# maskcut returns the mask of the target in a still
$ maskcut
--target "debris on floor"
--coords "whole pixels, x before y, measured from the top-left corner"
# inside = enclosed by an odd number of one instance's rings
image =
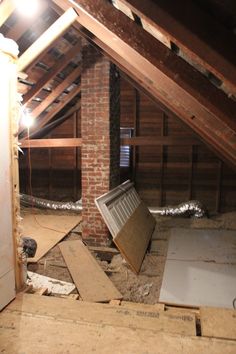
[[[74,284],[58,280],[58,279],[48,277],[29,271],[27,273],[27,283],[28,285],[32,285],[34,289],[38,289],[45,288],[47,289],[47,293],[61,294],[68,295],[75,289],[75,285]]]

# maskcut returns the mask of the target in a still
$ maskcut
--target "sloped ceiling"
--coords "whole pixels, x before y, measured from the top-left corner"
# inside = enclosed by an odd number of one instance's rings
[[[73,7],[78,15],[75,22],[25,69],[19,80],[19,88],[23,96],[23,103],[37,119],[38,124],[32,133],[37,134],[46,124],[62,116],[62,119],[79,107],[81,63],[81,34],[96,45],[130,77],[151,96],[163,104],[186,123],[222,158],[236,168],[236,124],[235,117],[236,109],[235,96],[236,90],[235,47],[235,36],[236,10],[233,5],[227,10],[234,1],[202,0],[184,0],[179,2],[168,0],[145,1],[133,0],[68,0],[40,1],[41,5],[37,20],[33,19],[24,22],[20,20],[14,8],[5,5],[13,2],[5,0],[0,6],[0,10],[5,6],[7,10],[2,11],[0,32],[13,39],[19,44],[21,53],[25,52],[68,8]],[[20,128],[21,137],[25,137],[25,131]],[[4,17],[6,11],[13,11]]]
[[[86,0],[68,1],[59,0],[53,1],[64,10],[73,5],[78,14],[77,22],[88,30],[93,41],[101,48],[125,71],[150,93],[175,113],[197,132],[204,141],[234,166],[236,165],[236,124],[235,120],[236,104],[234,100],[236,71],[235,66],[230,60],[234,55],[227,42],[235,39],[217,23],[217,33],[221,33],[219,39],[221,47],[216,45],[215,40],[212,36],[204,37],[203,27],[209,28],[209,24],[216,26],[214,20],[210,21],[207,15],[201,13],[200,9],[194,6],[193,20],[189,17],[184,25],[180,23],[182,19],[180,6],[169,5],[174,2],[167,1],[169,7],[161,14],[168,17],[171,8],[171,18],[174,19],[174,9],[178,15],[173,27],[168,27],[168,21],[161,26],[155,24],[155,12],[157,4],[163,5],[163,1],[152,2],[148,1],[143,2],[132,0],[113,1],[113,5],[105,0]],[[222,87],[218,87],[214,84],[198,69],[197,65],[213,75],[223,83]],[[143,23],[161,32],[164,39],[158,40],[143,28]],[[177,53],[168,47],[168,40],[183,52],[190,60],[185,60]],[[190,1],[182,1],[181,6],[186,6],[186,15],[191,16]],[[226,51],[226,58],[222,55],[222,46]],[[178,42],[175,37],[175,28],[178,32]],[[201,36],[193,32],[197,29],[201,32]],[[193,29],[185,26],[192,25]],[[221,48],[221,54],[217,49]],[[196,27],[201,24],[201,28]]]

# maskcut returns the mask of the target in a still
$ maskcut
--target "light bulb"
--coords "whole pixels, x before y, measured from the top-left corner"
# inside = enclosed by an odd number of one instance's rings
[[[35,15],[37,12],[39,5],[39,0],[15,0],[16,6],[18,11],[23,15],[27,17],[31,17]]]
[[[26,127],[29,128],[33,125],[34,121],[34,119],[28,112],[24,111],[22,114],[21,119],[22,124]]]

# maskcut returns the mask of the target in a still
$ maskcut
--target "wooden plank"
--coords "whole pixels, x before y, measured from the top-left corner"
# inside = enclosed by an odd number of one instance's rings
[[[76,286],[80,295],[84,301],[99,302],[105,302],[109,301],[113,299],[121,299],[122,296],[110,280],[103,271],[98,264],[95,259],[84,245],[82,241],[67,241],[59,244],[60,249]]]
[[[136,303],[128,301],[121,301],[120,306],[127,308],[130,308],[143,311],[148,311],[157,312],[164,311],[165,309],[165,305],[161,303],[159,303],[152,305],[140,303]]]
[[[22,221],[23,235],[31,237],[36,240],[37,244],[37,249],[35,257],[31,258],[28,258],[28,261],[35,263],[62,239],[72,229],[81,221],[81,216],[53,215],[34,214],[32,215],[28,214],[24,216]]]
[[[146,137],[139,136],[137,137],[125,138],[121,139],[121,143],[122,145],[141,146],[164,146],[162,145],[171,146],[176,146],[174,145],[180,146],[195,145],[199,145],[200,141],[197,139],[191,138],[187,138],[183,139],[182,137],[176,137],[164,136],[152,137],[154,136]]]
[[[211,337],[222,338],[236,340],[236,310],[226,309],[222,308],[204,307],[200,307],[201,330],[202,336]]]
[[[82,145],[82,139],[80,138],[53,138],[51,139],[33,139],[20,141],[20,147],[23,148],[49,148],[68,147],[78,147]]]
[[[93,324],[71,320],[63,321],[60,317],[54,318],[47,316],[40,316],[19,312],[12,312],[6,311],[0,315],[1,321],[0,344],[0,348],[4,353],[18,354],[20,349],[23,353],[32,354],[51,354],[53,349],[53,353],[62,353],[66,350],[67,354],[81,353],[92,354],[95,352],[99,353],[108,354],[112,352],[115,354],[127,353],[144,354],[190,354],[235,354],[236,348],[235,341],[184,336],[149,330],[144,330],[120,327],[116,325],[109,325]],[[62,301],[71,303],[80,301]],[[37,299],[46,297],[35,296]]]
[[[123,327],[126,329],[130,328],[135,329],[150,330],[156,332],[163,331],[169,333],[173,333],[192,336],[196,335],[195,322],[195,316],[194,314],[174,316],[170,313],[164,312],[163,310],[141,309],[137,309],[108,304],[92,303],[81,301],[61,301],[60,299],[53,297],[42,298],[38,301],[38,297],[28,294],[24,294],[23,296],[19,296],[8,308],[9,311],[21,311],[40,315],[44,317],[49,316],[55,318],[60,318],[66,322],[73,321],[80,323],[84,322],[92,324],[100,325],[104,327],[109,326]]]
[[[27,102],[33,98],[48,82],[64,68],[65,68],[68,63],[77,55],[81,48],[81,41],[79,41],[76,45],[71,48],[48,72],[40,78],[34,86],[24,95],[23,100],[23,104],[27,104]]]
[[[141,202],[141,203],[134,212],[125,224],[121,230],[113,240],[116,245],[126,260],[134,271],[138,273],[141,267],[142,263],[144,257],[153,231],[156,223],[156,221],[149,211],[145,204]]]
[[[48,30],[47,30],[28,48],[20,57],[18,61],[18,71],[24,71],[37,56],[41,53],[52,43],[65,32],[76,19],[78,14],[72,9],[74,8],[69,8],[63,15],[50,26]]]

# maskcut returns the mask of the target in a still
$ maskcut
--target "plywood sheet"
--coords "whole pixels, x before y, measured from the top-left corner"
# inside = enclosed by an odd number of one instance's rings
[[[68,301],[54,298],[29,295],[13,302],[8,309],[3,311],[0,315],[1,330],[0,333],[0,350],[4,352],[13,354],[21,352],[27,352],[27,354],[42,354],[60,353],[65,351],[69,354],[80,353],[101,353],[108,354],[112,353],[159,354],[200,354],[234,354],[236,351],[236,342],[232,341],[210,338],[212,339],[168,333],[168,328],[161,328],[145,329],[136,327],[142,325],[142,317],[136,318],[133,324],[136,328],[123,327],[117,319],[110,322],[112,317],[106,315],[107,311],[111,311],[110,305],[100,304],[87,304],[83,302],[73,301]],[[91,318],[87,318],[86,313],[97,317],[95,322]],[[125,319],[131,316],[122,314]],[[100,308],[100,313],[94,308]],[[104,315],[106,319],[104,322]]]
[[[201,328],[202,336],[213,337],[224,338],[236,340],[236,310],[213,308],[209,308],[203,307],[205,308],[200,308]]]
[[[17,299],[9,308],[9,310],[16,311],[23,311],[50,317],[59,318],[66,321],[67,320],[99,324],[104,327],[108,325],[128,328],[158,331],[163,331],[171,333],[176,333],[184,335],[196,335],[195,315],[190,313],[186,316],[181,314],[180,315],[176,315],[156,309],[144,308],[139,309],[135,308],[126,308],[122,306],[112,305],[108,304],[90,303],[82,301],[75,301],[72,305],[70,301],[60,301],[61,299],[56,298],[56,302],[54,297],[47,297],[46,301],[43,297],[39,302],[33,295],[25,294],[27,295]]]
[[[228,264],[218,264],[213,262],[195,261],[187,261],[169,260],[167,259],[165,267],[159,301],[161,302],[181,305],[196,306],[210,306],[232,308],[232,303],[236,293],[236,265]]]
[[[22,223],[23,235],[31,237],[36,240],[38,246],[36,254],[34,258],[28,258],[28,262],[36,262],[42,257],[54,246],[63,238],[82,220],[80,215],[77,216],[57,215],[27,214],[23,218]]]
[[[74,282],[75,283],[80,295],[84,301],[99,302],[105,302],[109,301],[113,299],[120,299],[123,297],[100,267],[96,261],[87,248],[81,241],[66,241],[59,244],[59,246],[65,261],[67,265]]]
[[[236,231],[220,230],[206,230],[208,229],[200,230],[179,228],[175,228],[171,230],[171,236],[169,241],[167,259],[184,260],[204,261],[222,263],[236,263]]]
[[[116,245],[126,260],[134,271],[138,273],[142,264],[143,259],[145,255],[150,239],[156,223],[156,221],[145,205],[142,201],[141,203],[134,212],[117,235],[113,240]]]

